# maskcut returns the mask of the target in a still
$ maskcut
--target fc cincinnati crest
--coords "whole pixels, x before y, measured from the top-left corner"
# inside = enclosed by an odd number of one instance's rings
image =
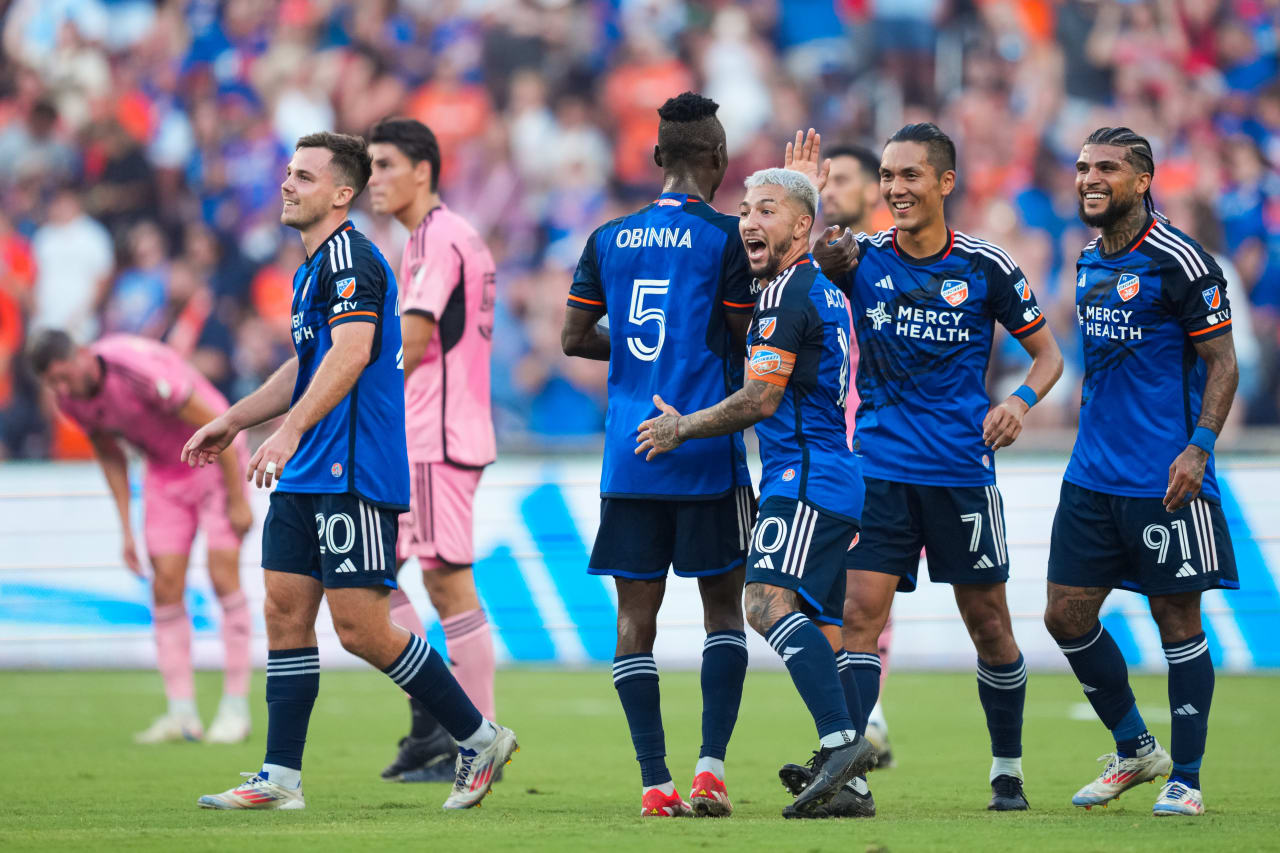
[[[1140,281],[1138,275],[1131,274],[1124,274],[1120,277],[1116,287],[1117,292],[1122,300],[1126,302],[1130,300],[1139,293],[1140,285]]]
[[[959,280],[944,280],[940,292],[942,297],[952,306],[957,306],[965,301],[968,295],[968,287],[967,282]]]
[[[335,286],[338,296],[342,299],[350,299],[354,294],[356,287],[356,280],[353,276],[336,281]]]
[[[1209,309],[1216,310],[1221,307],[1221,295],[1218,285],[1212,287],[1202,291],[1202,296]]]
[[[758,331],[761,337],[765,339],[769,339],[775,330],[777,317],[768,317],[759,321],[758,326]]]

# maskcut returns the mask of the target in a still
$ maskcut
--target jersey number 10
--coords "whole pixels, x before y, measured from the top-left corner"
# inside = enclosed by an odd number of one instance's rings
[[[643,326],[652,322],[657,322],[657,343],[650,345],[636,335],[627,335],[627,345],[630,352],[638,359],[651,362],[657,359],[665,341],[666,327],[666,319],[664,309],[658,306],[644,307],[646,296],[665,296],[669,289],[669,280],[634,279],[629,309],[628,322],[637,326]]]

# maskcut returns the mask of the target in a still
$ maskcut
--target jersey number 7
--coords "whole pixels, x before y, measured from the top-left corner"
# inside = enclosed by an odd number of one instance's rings
[[[664,309],[658,306],[644,307],[646,296],[665,296],[669,289],[669,280],[636,279],[633,284],[628,317],[628,322],[639,327],[651,322],[657,322],[657,343],[652,345],[648,344],[638,336],[628,334],[627,343],[629,351],[637,358],[643,361],[656,361],[665,341],[666,319]]]

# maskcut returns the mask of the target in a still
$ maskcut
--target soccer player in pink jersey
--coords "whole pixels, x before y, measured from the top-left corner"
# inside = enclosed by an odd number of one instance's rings
[[[227,409],[227,402],[212,384],[173,350],[157,341],[126,335],[108,336],[89,346],[78,346],[64,330],[45,329],[32,336],[27,355],[35,373],[56,395],[58,408],[88,433],[122,522],[124,565],[141,578],[145,574],[132,531],[127,460],[119,438],[136,448],[147,461],[143,488],[145,545],[151,567],[158,666],[168,700],[168,711],[134,738],[141,744],[185,739],[238,744],[251,731],[247,699],[250,674],[250,615],[239,577],[239,548],[252,519],[241,471],[249,458],[242,443],[221,458],[219,469],[190,469],[179,458],[188,435]],[[223,700],[206,736],[196,709],[191,655],[192,627],[183,602],[190,550],[198,528],[203,528],[208,544],[208,572],[222,609],[225,679]]]
[[[398,555],[401,566],[409,557],[417,557],[430,601],[440,617],[456,678],[486,719],[494,717],[494,648],[489,624],[479,601],[473,575],[473,500],[484,467],[494,461],[497,452],[490,409],[490,363],[495,291],[495,265],[489,250],[473,227],[443,204],[436,190],[442,161],[434,132],[417,120],[393,118],[380,122],[371,130],[369,152],[374,166],[368,187],[374,212],[392,215],[411,231],[400,267],[406,418],[411,481],[411,510],[400,517]],[[452,743],[427,712],[411,699],[413,725],[394,762],[382,772],[386,780],[449,781]],[[425,634],[421,620],[402,590],[392,591],[392,619],[420,636]]]

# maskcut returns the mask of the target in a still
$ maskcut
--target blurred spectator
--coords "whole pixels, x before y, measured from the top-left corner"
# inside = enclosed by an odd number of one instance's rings
[[[107,294],[115,264],[114,250],[109,232],[103,225],[85,213],[77,193],[65,187],[57,192],[48,207],[46,221],[36,231],[32,241],[37,273],[34,296],[33,326],[63,328],[78,340],[87,342],[97,334],[99,326],[97,313]]]
[[[41,100],[32,105],[26,122],[11,122],[0,134],[0,181],[8,181],[27,176],[37,176],[41,179],[56,182],[64,182],[72,177],[78,165],[74,149],[57,134],[58,114],[51,101]]]
[[[164,234],[154,222],[139,222],[129,230],[126,243],[126,267],[118,276],[113,284],[104,309],[103,328],[104,333],[127,333],[159,338],[166,327],[164,312],[168,294],[170,272]]]

